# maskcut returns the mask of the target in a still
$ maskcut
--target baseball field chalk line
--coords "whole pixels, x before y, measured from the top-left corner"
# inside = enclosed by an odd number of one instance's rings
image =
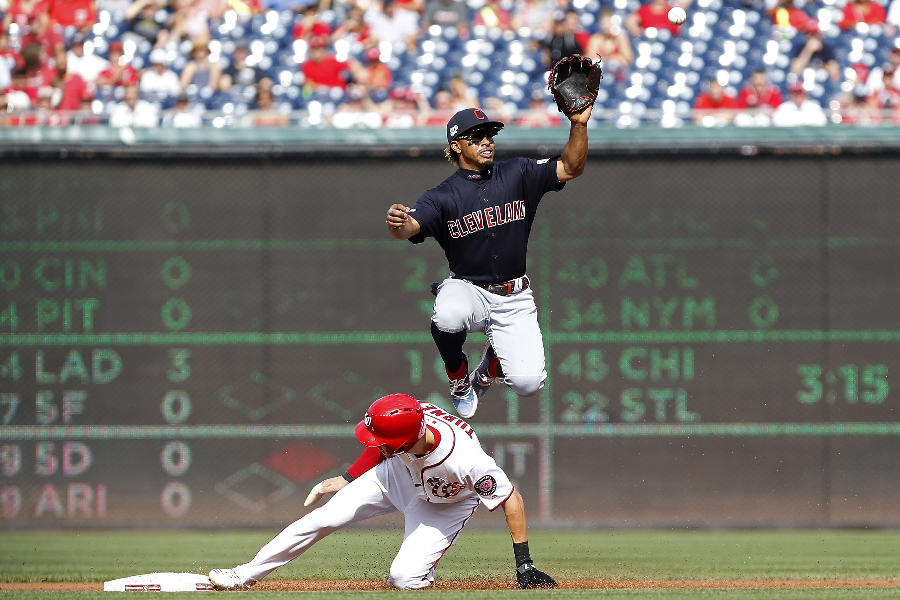
[[[558,579],[560,589],[702,589],[771,588],[784,589],[880,587],[900,587],[900,579],[833,579],[729,580],[657,580],[635,579]],[[251,589],[255,591],[288,591],[383,590],[392,589],[384,581],[362,580],[274,580],[260,582]],[[0,582],[0,590],[35,591],[99,591],[104,589],[107,582]],[[434,588],[440,590],[490,590],[513,589],[517,587],[514,581],[497,579],[444,580],[439,579]],[[207,576],[182,573],[171,573],[163,575],[188,576],[195,579],[181,581],[208,582]],[[113,582],[121,582],[134,578],[123,578]],[[135,577],[147,577],[154,574]]]

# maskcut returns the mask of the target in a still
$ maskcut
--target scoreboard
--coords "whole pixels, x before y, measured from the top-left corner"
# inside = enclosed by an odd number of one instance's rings
[[[415,246],[390,237],[383,218],[391,202],[411,203],[453,171],[447,163],[426,159],[139,160],[12,161],[0,167],[0,519],[5,527],[116,526],[273,526],[298,518],[309,486],[344,471],[361,450],[351,432],[372,400],[401,391],[450,408],[446,376],[429,333],[430,283],[447,277],[446,259],[434,241]],[[896,160],[871,155],[864,157],[594,157],[582,177],[543,198],[530,240],[528,268],[540,314],[549,378],[537,398],[519,398],[500,384],[493,387],[470,422],[485,448],[514,479],[534,520],[625,525],[900,525],[900,418],[894,374],[900,372],[900,247]],[[471,333],[466,348],[474,365],[485,336]]]

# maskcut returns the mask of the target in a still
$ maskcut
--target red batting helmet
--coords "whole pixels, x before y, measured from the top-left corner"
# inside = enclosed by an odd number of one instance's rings
[[[424,413],[419,402],[414,398],[405,394],[391,394],[375,401],[369,408],[363,421],[358,424],[355,430],[355,435],[360,443],[368,447],[386,446],[392,453],[405,452],[418,442],[425,434],[425,426]]]

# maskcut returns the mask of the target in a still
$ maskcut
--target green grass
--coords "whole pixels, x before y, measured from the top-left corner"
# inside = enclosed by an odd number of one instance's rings
[[[681,579],[894,579],[900,577],[900,532],[890,531],[638,531],[533,531],[530,535],[532,555],[540,568],[560,578]],[[163,531],[8,532],[0,535],[0,581],[101,581],[155,571],[206,572],[211,568],[234,565],[250,559],[275,532],[167,532]],[[350,529],[328,537],[303,556],[273,573],[268,579],[383,579],[401,540],[401,531]],[[900,588],[685,590],[587,590],[462,592],[436,590],[424,592],[445,599],[488,597],[498,600],[526,595],[530,600],[550,597],[658,600],[689,598],[772,599],[785,600],[813,598],[900,598]],[[437,579],[512,578],[512,555],[508,533],[501,531],[468,530],[440,564]],[[109,597],[100,592],[0,592],[0,600],[85,600]],[[396,598],[398,592],[305,592],[303,597],[333,600]],[[241,595],[246,600],[278,600],[296,597],[298,593],[248,592]],[[181,594],[165,596],[176,600]]]

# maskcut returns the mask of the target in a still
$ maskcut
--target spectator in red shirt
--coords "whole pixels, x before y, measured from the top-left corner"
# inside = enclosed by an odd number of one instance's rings
[[[581,23],[581,19],[579,14],[576,10],[570,9],[565,11],[565,18],[567,30],[572,31],[574,34],[576,40],[581,48],[586,48],[591,36],[591,33],[584,29]]]
[[[679,35],[681,26],[672,24],[668,19],[668,12],[674,6],[680,6],[686,10],[691,5],[691,0],[681,0],[670,5],[667,0],[651,0],[651,2],[643,5],[636,11],[627,16],[625,23],[626,27],[633,37],[643,37],[643,31],[648,28],[667,29],[674,35]]]
[[[47,58],[39,44],[35,43],[31,43],[24,48],[22,55],[26,71],[27,81],[26,88],[33,103],[37,100],[37,92],[40,87],[50,85],[55,75],[55,71],[48,63]]]
[[[63,27],[72,26],[82,31],[87,32],[97,21],[97,10],[95,0],[53,0],[50,10],[50,19]]]
[[[308,41],[315,37],[327,38],[332,32],[331,27],[326,23],[322,22],[319,18],[317,4],[313,3],[304,9],[304,16],[302,20],[293,27],[293,40],[304,39]]]
[[[380,56],[381,52],[377,46],[369,47],[365,52],[366,65],[364,68],[366,85],[371,89],[388,89],[392,86],[393,80],[393,75],[391,70],[385,63],[380,60]]]
[[[705,125],[710,123],[709,117],[713,117],[712,124],[719,124],[731,122],[735,112],[739,107],[736,99],[732,96],[727,94],[723,86],[713,79],[708,82],[708,91],[701,93],[697,98],[694,105],[694,121]]]
[[[351,43],[358,42],[367,46],[378,41],[369,39],[369,27],[364,20],[364,13],[358,7],[354,7],[349,11],[346,19],[336,27],[330,37],[332,43],[344,38]]]
[[[619,78],[624,79],[625,71],[630,68],[634,61],[634,52],[629,35],[626,29],[614,23],[613,17],[614,13],[609,9],[605,9],[601,12],[597,32],[591,35],[585,47],[585,55],[591,58],[602,57],[602,64],[604,71],[611,70]]]
[[[327,52],[325,39],[316,37],[310,41],[310,55],[302,67],[302,71],[305,77],[305,86],[315,89],[338,87],[345,90],[347,86],[348,66],[346,62],[338,61],[334,55]]]
[[[473,23],[474,26],[484,26],[488,28],[498,28],[505,31],[512,28],[512,17],[509,11],[502,7],[500,0],[487,0],[486,5],[474,12]]]
[[[431,109],[427,99],[417,93],[410,88],[393,88],[390,93],[388,99],[379,106],[384,115],[383,127],[392,128],[407,128],[424,125],[426,121],[426,116],[430,113]]]
[[[763,112],[771,112],[784,101],[781,91],[775,86],[770,84],[766,72],[762,69],[757,69],[750,75],[750,83],[741,90],[738,97],[738,104],[740,109],[757,109]]]
[[[870,0],[852,0],[843,8],[843,19],[840,24],[840,28],[843,30],[854,28],[858,23],[875,24],[885,24],[887,17],[886,11],[883,6]]]
[[[17,24],[21,31],[26,31],[30,22],[39,17],[46,19],[47,12],[49,8],[47,0],[10,0],[9,7],[3,19],[3,31],[8,31],[9,25],[13,23]]]
[[[78,75],[67,71],[67,57],[66,52],[62,50],[58,50],[55,59],[56,64],[55,75],[52,86],[62,91],[62,95],[60,100],[56,107],[61,110],[79,110],[83,98],[88,92],[88,87],[84,80]]]
[[[59,25],[49,20],[46,15],[39,15],[30,21],[29,26],[29,32],[23,36],[20,47],[23,48],[32,43],[36,43],[42,46],[46,56],[53,56],[59,47],[65,47],[65,42],[62,29]]]
[[[128,87],[138,85],[140,78],[136,70],[129,64],[123,62],[123,45],[121,41],[116,40],[109,43],[108,59],[111,66],[101,72],[96,81],[97,86]]]
[[[770,12],[774,24],[782,29],[793,28],[799,30],[804,30],[811,18],[808,13],[794,5],[794,0],[780,0]]]

